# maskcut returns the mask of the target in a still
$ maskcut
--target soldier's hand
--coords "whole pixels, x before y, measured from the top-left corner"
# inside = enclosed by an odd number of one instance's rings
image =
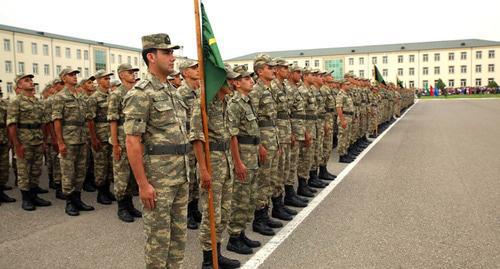
[[[345,120],[342,120],[341,123],[342,128],[345,129],[347,128],[347,124]]]
[[[307,131],[305,134],[305,147],[309,147],[311,144],[311,136]]]
[[[52,143],[53,150],[57,153],[59,153],[59,151],[58,144],[56,143]]]
[[[324,128],[324,132],[325,136],[329,134],[330,133],[330,129],[332,129],[328,126],[330,125],[325,124]]]
[[[59,153],[60,153],[62,157],[66,157],[67,151],[67,149],[64,143],[60,143],[62,144],[58,144]]]
[[[151,184],[147,183],[146,185],[139,187],[139,195],[145,209],[152,210],[155,208],[156,200],[156,193],[154,188]]]
[[[210,174],[206,169],[202,170],[200,168],[200,176],[202,188],[206,189],[207,191],[210,188],[211,184],[212,178]]]
[[[116,161],[120,160],[121,156],[121,149],[120,145],[113,145],[113,154],[114,158]]]
[[[263,145],[259,145],[259,161],[262,165],[263,164],[267,162],[267,151]]]
[[[23,145],[21,144],[17,145],[19,146],[15,146],[16,157],[20,159],[24,159],[25,150]]]
[[[98,139],[92,139],[91,144],[92,142],[92,148],[96,151],[100,151],[102,145],[101,144],[100,140]]]
[[[291,145],[292,147],[295,146],[296,139],[295,135],[292,134],[291,137]]]
[[[247,176],[247,169],[245,165],[241,162],[237,163],[235,163],[235,172],[238,178],[241,182],[244,182]]]

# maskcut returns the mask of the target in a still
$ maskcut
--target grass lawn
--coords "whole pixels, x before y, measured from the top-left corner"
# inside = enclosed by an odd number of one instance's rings
[[[467,98],[500,98],[500,94],[478,94],[464,95],[460,94],[462,95],[447,95],[449,96],[445,98],[445,96],[421,96],[420,99],[448,99]]]

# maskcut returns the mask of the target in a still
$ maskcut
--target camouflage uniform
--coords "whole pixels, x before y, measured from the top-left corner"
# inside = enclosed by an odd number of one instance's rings
[[[295,144],[291,146],[290,153],[290,170],[288,178],[285,178],[285,185],[294,185],[297,180],[297,169],[299,154],[299,148],[304,145],[305,137],[305,117],[306,115],[304,107],[305,107],[305,100],[299,92],[297,85],[289,81],[285,81],[285,85],[288,90],[289,94],[288,95],[290,99],[289,104],[291,119],[291,130],[296,139]]]
[[[312,138],[314,140],[316,136],[317,108],[317,103],[312,86],[308,87],[304,84],[298,88],[300,96],[305,100],[305,110],[306,114],[305,119],[305,130],[309,131]],[[315,142],[311,141],[311,145],[306,148],[305,144],[301,143],[299,153],[299,158],[297,172],[299,178],[307,179],[309,176],[309,172],[313,164],[314,158],[314,152],[315,150],[314,143]]]
[[[323,160],[323,145],[325,133],[325,120],[326,110],[325,108],[326,96],[323,96],[321,90],[313,86],[313,93],[316,99],[317,108],[316,113],[317,117],[316,124],[316,135],[314,141],[314,159],[311,167],[311,171],[316,171]]]
[[[56,186],[61,185],[61,173],[60,162],[59,158],[58,153],[53,147],[52,142],[56,139],[51,137],[51,132],[48,133],[49,137],[47,139],[47,162],[48,170],[52,172],[53,179]],[[52,95],[45,99],[43,103],[44,107],[44,112],[47,122],[50,126],[50,128],[53,128],[52,123],[52,108],[54,101],[54,95]]]
[[[9,177],[9,148],[7,132],[7,128],[6,121],[8,104],[6,100],[0,98],[0,188],[6,185]]]
[[[335,131],[334,126],[334,121],[336,118],[336,110],[335,95],[332,88],[331,90],[327,85],[323,85],[320,89],[320,91],[325,99],[325,125],[329,130],[329,132],[325,134],[323,143],[323,147],[322,157],[319,163],[319,166],[326,166],[333,150],[333,139]]]
[[[338,152],[340,156],[347,155],[347,150],[350,144],[350,139],[352,124],[354,109],[353,101],[352,100],[348,93],[347,94],[344,90],[340,90],[336,98],[336,108],[341,108],[346,124],[347,125],[345,129],[342,127],[341,118],[339,117],[337,118],[338,132]]]
[[[161,82],[150,73],[147,78],[142,80],[131,90],[125,95],[123,102],[123,111],[125,115],[124,131],[126,135],[140,136],[144,145],[144,154],[143,159],[146,176],[156,193],[156,205],[154,210],[143,210],[144,230],[146,236],[145,257],[147,268],[180,268],[182,264],[187,237],[187,224],[188,180],[189,169],[187,153],[191,151],[185,126],[187,107],[171,84]]]

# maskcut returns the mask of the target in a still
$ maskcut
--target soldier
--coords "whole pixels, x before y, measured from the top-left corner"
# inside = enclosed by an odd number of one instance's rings
[[[60,77],[66,86],[55,96],[52,108],[52,119],[54,123],[54,128],[57,140],[60,157],[62,181],[62,190],[67,199],[65,211],[69,216],[78,216],[80,211],[91,211],[95,208],[86,204],[81,199],[81,191],[85,175],[85,166],[87,154],[86,140],[85,121],[91,120],[86,111],[86,103],[77,93],[75,87],[77,83],[77,75],[80,71],[68,68],[61,70]]]
[[[146,237],[145,258],[147,268],[180,268],[182,264],[187,237],[187,220],[188,184],[189,167],[187,155],[191,150],[185,126],[187,106],[176,92],[175,88],[167,81],[167,76],[173,72],[175,58],[172,51],[181,47],[172,45],[168,34],[154,34],[142,37],[143,48],[142,55],[148,69],[148,77],[142,80],[131,90],[125,95],[123,102],[125,118],[124,129],[126,136],[127,155],[133,172],[139,187],[140,197],[144,207],[143,215],[144,229]]]
[[[276,105],[276,98],[271,91],[270,84],[274,77],[274,68],[275,64],[268,55],[258,55],[254,61],[254,70],[258,77],[257,81],[249,95],[255,110],[258,120],[260,132],[259,159],[260,167],[258,171],[258,196],[255,211],[255,215],[252,226],[254,231],[268,236],[276,234],[271,228],[279,228],[284,225],[280,222],[274,220],[268,216],[269,204],[269,200],[272,194],[271,182],[277,177],[278,157],[279,146],[277,137],[278,131],[276,127],[275,122],[277,116]]]
[[[94,159],[94,173],[96,186],[98,191],[97,198],[97,202],[106,205],[112,204],[110,203],[117,200],[110,191],[110,185],[113,176],[112,149],[111,145],[109,142],[110,132],[109,123],[107,119],[108,109],[108,101],[110,85],[110,77],[114,74],[101,69],[96,72],[95,77],[98,85],[97,89],[89,98],[88,105],[90,116],[93,120],[89,122],[89,129],[92,146],[92,152]]]
[[[95,192],[96,190],[94,171],[94,164],[92,151],[90,139],[88,132],[86,132],[86,139],[87,157],[86,166],[85,179],[83,185],[83,189],[87,192]],[[94,82],[96,77],[92,76],[83,79],[80,83],[80,87],[82,91],[80,93],[80,97],[84,100],[87,105],[89,98],[95,91]],[[87,131],[87,129],[84,130]]]
[[[175,87],[173,88],[177,88],[181,86],[183,80],[179,71],[174,71],[174,73],[173,73],[167,77],[169,82]]]
[[[124,118],[122,103],[124,97],[128,91],[132,89],[136,82],[134,73],[140,70],[133,67],[129,64],[120,64],[117,70],[119,79],[121,80],[121,85],[109,95],[108,106],[107,119],[110,123],[110,143],[112,146],[113,160],[114,190],[118,205],[118,209],[117,214],[120,220],[127,222],[133,222],[134,218],[138,218],[142,217],[142,213],[134,207],[132,198],[133,198],[132,190],[130,165],[129,164],[125,147],[125,135],[123,127]]]
[[[229,72],[227,77],[233,81],[235,92],[228,105],[229,132],[231,136],[231,152],[234,163],[234,169],[236,178],[233,183],[233,194],[231,204],[231,211],[230,220],[228,226],[228,232],[230,236],[227,246],[228,250],[241,254],[249,254],[253,253],[252,248],[260,247],[260,242],[249,239],[245,233],[246,224],[252,221],[258,191],[257,188],[258,155],[260,140],[260,134],[256,115],[251,101],[247,94],[252,90],[254,83],[251,77],[252,73],[243,70],[239,73]]]
[[[318,177],[321,179],[329,180],[333,180],[337,177],[330,173],[327,169],[327,164],[331,154],[333,150],[333,146],[334,126],[334,121],[336,117],[336,111],[335,96],[333,90],[333,81],[332,72],[325,72],[322,78],[323,80],[323,84],[320,89],[320,92],[323,97],[325,101],[325,107],[324,136],[323,144],[322,149],[323,150],[319,158],[319,172]]]
[[[369,92],[370,112],[370,129],[369,127],[370,138],[376,138],[378,135],[378,130],[379,116],[380,118],[379,111],[379,107],[380,97],[378,91],[378,87],[374,85],[374,86],[371,87],[371,91]]]
[[[117,88],[118,87],[122,84],[121,83],[119,80],[113,80],[112,82],[111,80],[110,86],[111,88],[109,89],[110,93],[115,91]],[[135,76],[134,78],[134,84],[135,82]]]
[[[9,197],[4,191],[12,188],[6,185],[9,178],[9,151],[10,147],[8,138],[6,121],[7,117],[7,111],[8,105],[7,101],[2,98],[3,94],[0,87],[0,203],[11,203],[16,201],[16,199]]]
[[[198,63],[190,60],[186,60],[179,65],[179,69],[183,79],[182,83],[177,89],[178,94],[183,98],[184,103],[188,106],[186,128],[189,133],[190,129],[190,121],[193,109],[195,99],[199,97],[199,78]],[[188,221],[188,229],[198,229],[200,223],[202,218],[202,215],[198,208],[199,194],[199,184],[196,173],[196,158],[193,151],[189,155],[190,174],[189,176]]]
[[[347,92],[351,85],[350,81],[347,80],[342,83],[341,88],[336,98],[336,107],[338,118],[337,117],[338,133],[338,145],[337,149],[339,154],[339,162],[344,163],[349,163],[354,160],[347,155],[347,150],[349,146],[351,131],[352,118],[354,113],[354,107],[353,102],[351,98]]]
[[[45,200],[38,197],[36,188],[38,187],[43,161],[43,154],[46,138],[42,130],[45,126],[46,119],[43,112],[43,104],[34,96],[35,90],[33,80],[34,76],[30,74],[18,74],[15,79],[15,83],[19,93],[9,104],[7,114],[7,124],[9,133],[9,137],[12,142],[17,158],[18,180],[18,185],[22,195],[22,208],[27,211],[35,210],[37,206],[50,206],[51,202]]]

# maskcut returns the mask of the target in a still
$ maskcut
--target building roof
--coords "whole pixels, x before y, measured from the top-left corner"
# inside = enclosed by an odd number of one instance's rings
[[[61,35],[55,34],[39,31],[32,30],[11,26],[0,24],[0,30],[8,31],[44,37],[69,41],[87,44],[91,45],[102,46],[119,49],[125,50],[129,50],[139,52],[143,51],[138,48],[131,47],[102,42],[91,40],[72,37]]]
[[[237,61],[252,60],[260,53],[264,53],[268,54],[272,57],[291,58],[335,55],[379,53],[390,52],[405,51],[428,50],[448,49],[481,47],[490,46],[500,46],[500,42],[477,39],[465,39],[461,40],[457,40],[439,41],[427,42],[407,43],[361,46],[330,48],[309,49],[297,50],[281,51],[261,52],[257,52],[229,59],[226,61]]]

